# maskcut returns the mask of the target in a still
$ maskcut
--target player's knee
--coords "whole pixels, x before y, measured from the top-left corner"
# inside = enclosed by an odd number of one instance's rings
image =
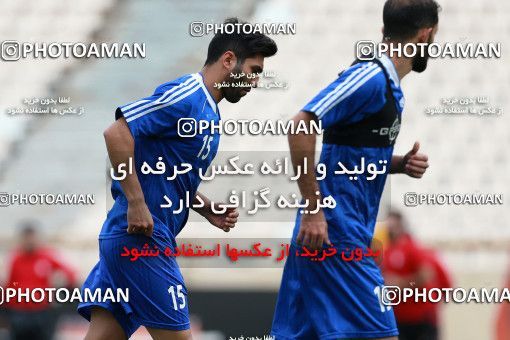
[[[122,330],[117,329],[110,326],[102,326],[98,327],[91,324],[87,333],[84,339],[87,340],[126,340],[127,338]]]
[[[190,330],[178,331],[173,331],[161,329],[147,328],[147,329],[151,336],[154,340],[192,340],[192,335]]]
[[[122,328],[118,323],[110,312],[104,309],[100,308],[93,308],[91,314],[91,318],[89,328],[84,340],[123,340],[127,339],[127,338]]]
[[[101,329],[95,328],[91,325],[84,339],[85,340],[124,340],[128,338],[122,333],[117,332],[110,329]]]
[[[191,332],[192,331],[187,331],[182,334],[182,338],[179,338],[179,340],[192,340],[193,338]]]

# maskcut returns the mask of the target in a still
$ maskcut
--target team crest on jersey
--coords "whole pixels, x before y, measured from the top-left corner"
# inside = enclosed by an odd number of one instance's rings
[[[390,143],[392,144],[394,142],[398,135],[400,130],[400,120],[398,116],[394,121],[390,127],[383,127],[379,129],[372,130],[372,132],[377,134],[381,136],[386,136],[387,134]]]
[[[389,129],[388,137],[389,137],[390,142],[393,142],[397,137],[399,133],[400,129],[400,121],[398,117],[397,117],[390,128]]]

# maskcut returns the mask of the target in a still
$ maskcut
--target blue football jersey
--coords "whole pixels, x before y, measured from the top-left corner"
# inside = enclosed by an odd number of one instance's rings
[[[185,199],[187,191],[191,201],[195,195],[200,182],[199,171],[206,171],[217,152],[219,141],[219,132],[207,128],[193,135],[180,133],[178,128],[182,119],[189,121],[196,127],[200,121],[204,120],[213,124],[218,124],[220,117],[217,105],[205,86],[201,73],[187,75],[163,84],[156,88],[153,95],[120,107],[116,111],[116,119],[124,116],[134,139],[135,145],[133,171],[136,170],[146,202],[154,221],[154,237],[163,237],[173,241],[188,219],[189,210],[186,208],[177,213],[181,199]],[[101,239],[125,235],[127,227],[127,200],[118,181],[113,180],[111,191],[115,202],[108,214],[99,237]],[[154,168],[158,161],[164,162],[166,170],[164,174],[142,174],[141,169],[144,162]],[[183,162],[191,165],[191,170],[170,180],[174,172],[174,165],[181,171]],[[167,204],[165,196],[172,202],[172,207],[162,209],[161,204]]]
[[[396,71],[390,59],[385,57],[375,62],[358,62],[340,74],[338,78],[323,90],[302,109],[317,116],[326,131],[319,161],[326,165],[327,175],[318,183],[323,197],[331,195],[336,200],[336,208],[324,208],[330,240],[337,249],[353,249],[359,247],[364,249],[370,245],[378,209],[393,151],[393,145],[398,132],[403,104],[403,97]],[[399,335],[393,311],[390,306],[383,306],[377,294],[385,282],[373,257],[366,257],[358,261],[346,261],[337,255],[318,261],[295,254],[300,248],[295,241],[300,228],[301,214],[298,210],[289,256],[286,260],[274,315],[271,333],[276,340],[299,339],[321,339],[385,338]],[[366,162],[380,165],[379,161],[387,161],[387,171],[369,180],[367,174],[357,172],[357,180],[346,174],[335,174],[339,161],[349,170],[360,165],[362,156]],[[377,133],[377,143],[366,143],[370,139],[375,140],[372,133]]]
[[[370,244],[372,237],[380,201],[393,153],[393,146],[377,147],[358,147],[324,143],[321,152],[319,162],[326,165],[327,173],[325,179],[319,181],[320,190],[323,197],[331,195],[337,203],[335,209],[325,209],[324,213],[328,223],[328,232],[331,241],[351,241],[361,244]],[[302,110],[314,114],[321,122],[324,129],[341,127],[359,122],[382,109],[386,102],[387,83],[385,73],[389,75],[391,90],[399,114],[403,111],[404,100],[399,79],[393,64],[387,56],[382,56],[379,63],[367,61],[354,64],[339,75],[337,79],[324,89],[307,104]],[[348,169],[352,169],[360,164],[362,157],[366,164],[373,163],[379,166],[381,161],[387,161],[386,173],[378,175],[374,180],[367,180],[366,175],[362,175],[356,180],[352,180],[346,175],[340,175],[333,173],[339,169],[338,162],[342,163]],[[300,225],[298,217],[293,237],[294,242],[298,233]],[[388,139],[393,136],[388,133]]]

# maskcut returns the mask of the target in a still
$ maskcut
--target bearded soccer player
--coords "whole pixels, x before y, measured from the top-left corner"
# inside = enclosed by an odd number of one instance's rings
[[[403,173],[414,178],[421,178],[428,167],[427,157],[419,152],[419,142],[404,156],[393,156],[393,148],[400,126],[404,101],[400,83],[403,77],[412,71],[422,72],[426,69],[428,54],[409,56],[382,54],[369,61],[358,60],[313,99],[293,118],[295,122],[320,120],[324,129],[323,144],[319,162],[326,165],[327,173],[324,179],[317,181],[314,165],[316,135],[295,134],[288,137],[294,167],[307,165],[307,175],[301,175],[298,183],[302,198],[311,202],[308,211],[317,211],[317,191],[322,198],[332,195],[337,204],[335,208],[320,208],[315,214],[298,212],[291,244],[291,251],[285,265],[272,327],[272,335],[280,339],[397,339],[398,332],[392,308],[381,303],[381,293],[384,282],[380,270],[373,257],[363,257],[360,261],[347,262],[338,255],[329,257],[322,261],[312,261],[307,257],[293,255],[303,247],[317,249],[331,245],[338,249],[369,248],[371,243],[380,200],[388,173]],[[439,6],[434,0],[388,0],[383,7],[383,44],[431,44],[437,30]],[[376,177],[366,172],[352,176],[334,174],[340,161],[346,169],[358,169],[363,162],[377,165],[379,173]],[[387,167],[385,172],[379,171],[386,160]]]
[[[196,210],[215,226],[227,231],[235,226],[238,214],[235,209],[229,209],[222,215],[214,215],[208,199],[197,191],[200,182],[199,171],[205,172],[216,154],[219,142],[219,133],[213,129],[202,131],[193,136],[183,137],[178,128],[180,118],[195,119],[197,126],[202,120],[218,126],[220,115],[217,105],[223,98],[232,103],[236,103],[254,87],[259,77],[247,77],[263,71],[264,58],[274,55],[278,49],[273,40],[248,28],[238,26],[239,30],[225,30],[216,34],[209,44],[207,59],[201,72],[186,75],[161,85],[149,96],[116,109],[116,120],[104,133],[108,153],[114,170],[132,160],[134,170],[122,180],[113,180],[112,193],[115,202],[108,214],[99,236],[100,259],[85,281],[83,288],[96,289],[129,289],[129,302],[83,302],[78,307],[79,313],[90,321],[86,340],[112,340],[129,338],[140,326],[145,326],[154,339],[191,339],[186,288],[175,257],[160,256],[154,257],[140,257],[135,262],[126,257],[121,257],[124,247],[142,249],[145,243],[157,246],[162,251],[176,246],[175,238],[185,225],[190,209],[174,213],[173,209],[162,209],[165,195],[174,203],[186,198],[186,193],[195,198],[194,202],[204,201],[204,206]],[[167,170],[183,163],[192,164],[192,170],[178,176],[172,180],[166,179],[170,174],[141,174],[141,167],[144,162],[153,165],[162,160]],[[242,81],[251,86],[245,87],[226,86],[219,88],[214,84],[229,83]],[[223,25],[250,25],[229,18]],[[243,79],[235,79],[230,74],[243,75]]]

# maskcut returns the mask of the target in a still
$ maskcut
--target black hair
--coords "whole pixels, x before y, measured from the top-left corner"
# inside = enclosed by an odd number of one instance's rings
[[[209,45],[207,57],[205,65],[209,65],[215,62],[227,51],[232,51],[238,59],[238,63],[242,63],[247,58],[253,57],[257,55],[261,55],[267,57],[273,56],[277,51],[277,45],[271,38],[255,30],[251,24],[239,21],[237,18],[227,18],[223,24],[224,32],[217,32],[212,39]],[[228,24],[231,28],[235,27],[237,29],[227,29]]]
[[[438,22],[438,14],[441,8],[435,0],[387,0],[384,6],[383,13],[383,19],[384,27],[383,32],[385,40],[403,40],[411,38],[421,29],[435,26]]]

